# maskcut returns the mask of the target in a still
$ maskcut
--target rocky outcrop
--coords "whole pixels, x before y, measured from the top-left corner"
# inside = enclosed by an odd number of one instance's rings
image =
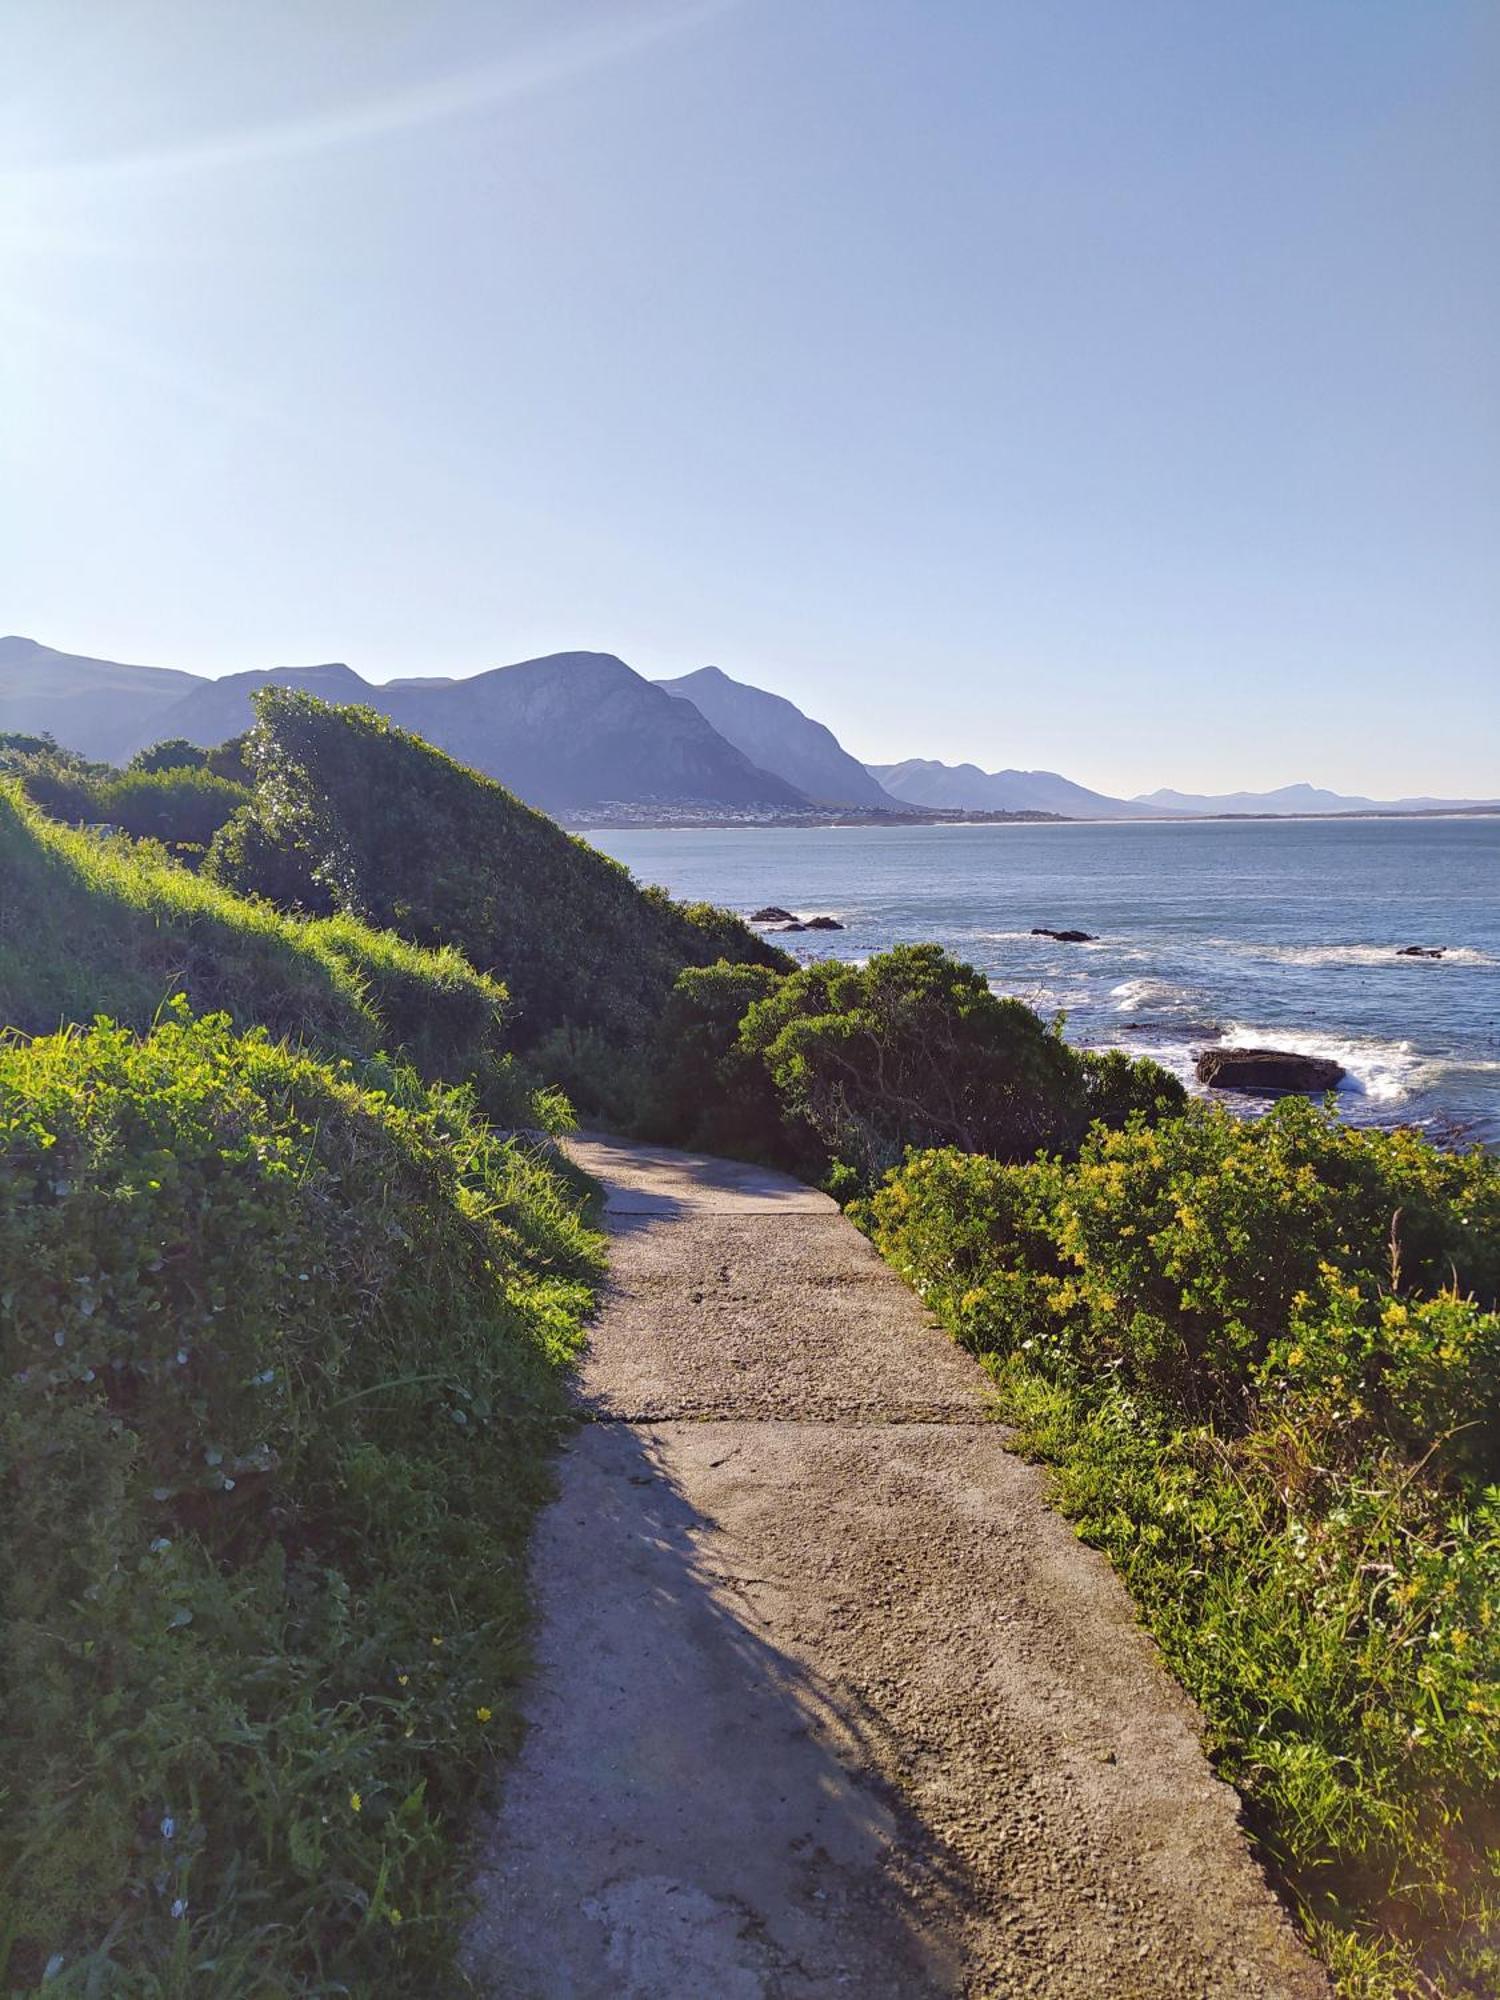
[[[1435,948],[1412,944],[1397,950],[1396,956],[1412,958],[1440,959],[1444,954],[1444,948]]]
[[[1267,1049],[1224,1048],[1207,1050],[1198,1056],[1194,1070],[1198,1081],[1213,1088],[1241,1090],[1260,1094],[1271,1093],[1318,1094],[1337,1087],[1345,1077],[1344,1067],[1332,1059]]]
[[[754,913],[749,920],[753,923],[788,923],[797,921],[793,913],[778,906],[765,906]]]
[[[809,930],[826,931],[840,931],[845,928],[844,924],[831,916],[821,915],[806,920],[805,928]]]
[[[1078,943],[1097,941],[1095,934],[1076,929],[1056,929],[1038,926],[1032,927],[1031,936],[1044,936],[1061,942]]]

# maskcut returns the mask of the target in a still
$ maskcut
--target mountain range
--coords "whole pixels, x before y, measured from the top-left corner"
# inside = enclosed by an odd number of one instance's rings
[[[1039,811],[1073,817],[1157,817],[1161,813],[1150,806],[1097,793],[1054,772],[1010,769],[987,773],[971,762],[953,766],[931,760],[910,759],[900,763],[866,767],[887,792],[908,805],[951,811]]]
[[[695,706],[654,685],[611,654],[563,653],[459,679],[412,678],[373,685],[343,663],[244,672],[213,679],[178,673],[165,687],[158,670],[80,659],[14,637],[0,640],[0,729],[51,733],[58,741],[91,757],[119,763],[153,742],[177,736],[208,747],[242,732],[255,720],[250,696],[270,683],[300,688],[333,703],[366,705],[506,785],[529,803],[558,814],[611,804],[781,811],[807,810],[808,798],[785,778],[758,767],[714,729]]]
[[[785,699],[708,667],[675,679],[649,680],[609,653],[564,652],[460,678],[412,677],[371,684],[343,662],[209,676],[68,654],[14,635],[0,640],[0,732],[44,733],[91,758],[120,764],[151,743],[176,736],[210,747],[250,727],[254,690],[272,683],[299,687],[334,703],[363,703],[507,785],[523,799],[552,813],[596,815],[621,806],[640,819],[668,809],[760,817],[848,808],[866,812],[995,812],[1128,819],[1227,814],[1283,814],[1497,808],[1500,801],[1411,798],[1382,802],[1297,784],[1271,792],[1204,795],[1165,790],[1133,798],[1112,798],[1050,771],[999,770],[915,758],[892,764],[860,764],[827,728]]]

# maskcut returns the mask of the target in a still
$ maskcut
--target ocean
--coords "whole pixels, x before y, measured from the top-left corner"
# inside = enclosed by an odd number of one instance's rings
[[[1339,1106],[1354,1121],[1419,1124],[1445,1140],[1460,1135],[1500,1144],[1500,818],[910,826],[906,827],[649,829],[590,832],[589,841],[625,863],[639,881],[748,913],[765,904],[840,918],[846,930],[780,939],[799,956],[863,957],[897,943],[934,940],[985,972],[997,992],[1020,998],[1045,1015],[1064,1012],[1069,1041],[1150,1055],[1190,1082],[1195,1053],[1211,1045],[1270,1046],[1336,1058],[1348,1071]],[[1032,925],[1088,930],[1098,941],[1072,945],[1030,935]],[[1441,960],[1398,958],[1407,944],[1443,947]]]

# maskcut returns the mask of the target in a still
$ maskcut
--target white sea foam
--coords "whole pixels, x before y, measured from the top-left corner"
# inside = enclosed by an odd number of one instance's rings
[[[1336,1061],[1347,1073],[1339,1089],[1365,1097],[1372,1104],[1394,1105],[1405,1101],[1432,1076],[1434,1064],[1417,1054],[1410,1042],[1332,1036],[1229,1023],[1221,1034],[1220,1045],[1229,1048],[1269,1048]]]
[[[1117,1013],[1178,1014],[1201,1011],[1205,998],[1200,990],[1179,985],[1169,981],[1143,976],[1123,981],[1110,988],[1110,997]]]
[[[1260,959],[1279,964],[1313,967],[1345,965],[1415,968],[1446,964],[1493,966],[1500,962],[1493,955],[1475,947],[1443,945],[1440,939],[1433,942],[1443,952],[1440,960],[1404,958],[1398,945],[1390,943],[1333,943],[1316,945],[1286,944],[1244,939],[1203,939],[1202,946],[1230,956]],[[1426,940],[1402,938],[1402,944]]]

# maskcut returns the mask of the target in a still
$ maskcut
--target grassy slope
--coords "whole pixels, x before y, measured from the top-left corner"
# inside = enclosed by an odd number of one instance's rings
[[[564,1412],[559,1370],[578,1338],[598,1258],[573,1199],[550,1167],[477,1124],[466,1100],[385,1069],[378,1088],[356,1071],[177,1010],[145,1040],[109,1026],[0,1047],[0,1441],[7,1470],[0,1554],[0,1683],[9,1752],[0,1829],[0,1980],[7,1991],[178,1996],[358,1992],[423,1996],[451,1990],[460,1842],[492,1748],[510,1743],[525,1636],[524,1541]]]
[[[524,1641],[523,1543],[563,1412],[561,1373],[590,1305],[599,1252],[569,1178],[481,1123],[473,1101],[433,1085],[473,1081],[483,1111],[508,1123],[559,1119],[566,1104],[532,1089],[504,1049],[505,989],[450,950],[428,951],[344,916],[306,923],[231,894],[150,849],[60,828],[0,782],[0,1021],[21,1033],[0,1041],[0,1597],[0,1695],[11,1759],[0,1783],[0,1983],[9,1991],[163,1994],[450,1991],[462,1828],[491,1751],[509,1742]],[[128,1027],[78,1028],[105,1012]]]
[[[504,979],[515,1004],[517,1045],[526,1047],[563,1028],[597,1033],[616,1047],[644,1044],[681,968],[726,959],[787,967],[791,962],[734,918],[703,906],[686,907],[635,886],[624,869],[503,789],[368,710],[331,707],[309,696],[274,687],[257,697],[259,719],[247,752],[257,780],[253,824],[226,830],[209,864],[223,879],[282,899],[300,883],[305,900],[345,910],[424,944],[456,946],[470,962]]]
[[[319,921],[296,920],[196,876],[153,848],[67,829],[46,818],[11,781],[0,780],[0,1024],[35,1034],[102,1014],[144,1030],[174,993],[184,993],[196,1013],[226,1011],[241,1025],[257,1025],[339,1054],[401,1053],[430,1080],[474,1080],[493,1115],[519,1123],[547,1118],[548,1107],[530,1105],[527,1084],[505,1053],[507,996],[500,983],[476,971],[453,949],[423,949],[346,916]]]

